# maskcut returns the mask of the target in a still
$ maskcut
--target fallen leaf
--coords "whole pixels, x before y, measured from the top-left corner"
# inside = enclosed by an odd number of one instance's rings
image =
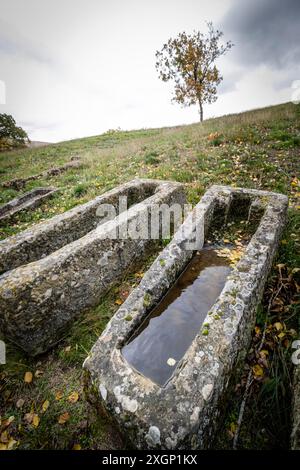
[[[33,376],[32,372],[28,371],[25,374],[24,378],[24,382],[27,383],[31,383],[33,378]]]
[[[252,369],[255,377],[262,377],[264,375],[264,371],[262,367],[258,364],[257,364],[253,366]]]
[[[78,450],[76,451],[81,450],[81,445],[79,444],[74,444],[72,450]]]
[[[261,331],[260,327],[256,326],[255,327],[255,331],[256,335],[259,335]]]
[[[269,355],[269,351],[267,350],[261,350],[260,353],[259,353],[262,358],[267,358],[265,357]]]
[[[9,442],[8,432],[7,431],[3,431],[0,436],[0,442],[6,444]]]
[[[124,302],[120,299],[116,299],[115,302],[116,305],[120,305]]]
[[[42,403],[42,408],[43,412],[44,412],[48,409],[49,405],[50,404],[48,400],[45,400],[43,404]]]
[[[40,422],[40,419],[38,415],[36,414],[34,414],[32,422],[32,424],[34,427],[38,427]]]
[[[0,443],[0,451],[8,450],[7,447],[7,445],[5,444]]]
[[[63,392],[61,391],[57,391],[56,396],[55,394],[55,399],[57,400],[61,400],[63,396]]]
[[[1,424],[2,430],[6,429],[14,420],[15,418],[14,416],[10,416],[10,417],[4,420],[3,421]]]
[[[142,272],[138,272],[133,275],[137,278],[142,278],[144,275],[144,273]]]
[[[58,423],[62,425],[66,423],[69,420],[70,416],[68,412],[66,412],[61,415],[60,415],[58,419]]]
[[[68,398],[68,401],[72,403],[76,403],[78,401],[79,397],[79,396],[78,392],[75,391],[71,393]]]
[[[68,347],[65,347],[64,351],[67,352],[67,353],[71,351],[71,346],[66,346]]]
[[[273,326],[275,327],[277,331],[279,331],[283,330],[283,325],[279,322],[275,322]]]
[[[15,445],[18,444],[18,441],[17,441],[12,438],[9,441],[8,445],[7,446],[7,450],[12,450]]]

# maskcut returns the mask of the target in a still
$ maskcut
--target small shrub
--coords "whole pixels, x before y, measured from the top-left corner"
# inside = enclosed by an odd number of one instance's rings
[[[152,164],[150,165],[157,164],[158,164],[160,160],[157,158],[159,155],[160,154],[156,151],[151,151],[145,154],[144,160],[146,164]]]
[[[87,187],[85,184],[79,184],[74,188],[73,193],[73,195],[76,197],[80,197],[87,193],[88,188]]]

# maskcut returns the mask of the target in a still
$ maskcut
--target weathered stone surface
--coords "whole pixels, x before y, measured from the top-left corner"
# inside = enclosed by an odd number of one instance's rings
[[[217,186],[213,186],[204,196],[170,243],[161,253],[144,276],[142,282],[129,296],[108,324],[105,330],[96,343],[84,364],[87,393],[92,399],[109,412],[125,435],[139,448],[182,449],[208,448],[215,431],[221,409],[221,404],[235,366],[246,353],[255,321],[256,309],[265,284],[285,221],[288,200],[284,195],[260,191]],[[199,332],[177,367],[171,379],[162,388],[133,369],[122,356],[121,349],[152,309],[165,294],[193,255],[193,251],[186,248],[186,243],[195,237],[195,225],[200,229],[204,218],[204,233],[209,233],[216,223],[215,217],[225,220],[253,210],[257,211],[258,204],[263,212],[258,228],[249,243],[242,258],[229,276],[221,294],[204,321],[209,324],[207,336]]]
[[[139,230],[143,229],[146,216],[146,227],[151,208],[155,204],[185,204],[185,196],[182,185],[178,183],[149,180],[136,180],[112,191],[84,205],[37,226],[14,238],[13,247],[19,245],[19,251],[15,250],[11,260],[14,265],[16,257],[31,247],[33,255],[41,254],[40,250],[47,251],[63,246],[45,257],[6,272],[0,278],[0,329],[5,336],[16,343],[28,353],[34,355],[44,352],[57,342],[73,321],[84,309],[96,305],[103,294],[134,262],[137,257],[141,257],[154,242],[150,239],[136,238],[115,238],[116,229],[122,231],[126,226],[137,222]],[[98,220],[95,213],[101,203],[118,204],[119,195],[127,195],[132,203],[130,208],[114,218],[95,227]],[[69,236],[77,239],[65,245]],[[4,244],[6,249],[10,246],[9,238]],[[39,246],[43,239],[46,246]],[[87,234],[80,237],[82,231]]]
[[[300,450],[300,365],[296,366],[295,367],[294,379],[293,402],[293,418],[292,416],[293,421],[291,439],[291,448],[294,450]]]
[[[141,201],[152,195],[158,189],[160,182],[152,180],[144,180],[136,179],[111,190],[84,204],[78,206],[64,213],[35,225],[17,235],[8,238],[0,242],[0,274],[4,272],[28,263],[34,261],[41,259],[62,247],[84,236],[102,223],[100,218],[97,214],[97,210],[100,205],[107,204],[113,204],[118,212],[119,206],[119,197],[124,196],[128,197],[128,207]]]
[[[41,187],[25,193],[21,196],[16,198],[5,204],[0,207],[0,222],[6,222],[11,219],[17,214],[25,210],[31,210],[39,206],[47,199],[53,196],[57,189],[53,187]]]

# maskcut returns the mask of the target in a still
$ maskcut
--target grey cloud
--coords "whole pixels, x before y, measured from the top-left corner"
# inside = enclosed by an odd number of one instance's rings
[[[232,51],[234,57],[241,63],[252,65],[269,64],[272,68],[291,67],[295,64],[299,63],[300,57],[300,0],[235,0],[222,22],[221,28],[225,32],[226,36],[234,42],[236,47]]]
[[[237,83],[241,80],[245,72],[244,68],[240,68],[237,70],[230,70],[228,69],[223,71],[221,68],[222,77],[223,75],[223,80],[219,86],[218,89],[219,93],[222,94],[228,93],[236,91],[237,87]]]

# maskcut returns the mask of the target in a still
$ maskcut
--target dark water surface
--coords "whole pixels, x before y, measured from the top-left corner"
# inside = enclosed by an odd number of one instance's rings
[[[122,353],[126,360],[140,373],[162,386],[170,379],[178,363],[189,347],[199,331],[207,313],[215,302],[223,289],[230,270],[227,259],[217,256],[217,252],[213,249],[204,249],[196,254],[163,299],[151,312],[122,349]]]

